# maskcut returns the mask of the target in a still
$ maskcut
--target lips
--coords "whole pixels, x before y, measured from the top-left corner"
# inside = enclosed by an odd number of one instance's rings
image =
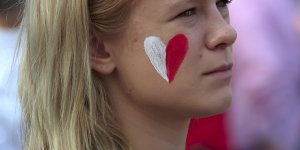
[[[226,63],[224,64],[218,66],[218,67],[211,69],[211,70],[204,73],[202,74],[205,76],[211,75],[215,74],[222,73],[226,72],[231,71],[233,66],[232,63]]]

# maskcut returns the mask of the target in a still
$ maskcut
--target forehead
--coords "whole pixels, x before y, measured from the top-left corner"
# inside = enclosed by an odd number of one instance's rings
[[[215,1],[213,0],[136,0],[135,4],[136,8],[137,9],[146,10],[153,9],[157,9],[155,10],[160,11],[168,9],[173,9],[179,7],[183,5],[192,4],[196,4],[200,5],[203,4],[203,5],[209,2]]]
[[[136,0],[136,3],[138,7],[141,6],[169,6],[179,3],[185,3],[189,1],[195,1],[193,0]]]

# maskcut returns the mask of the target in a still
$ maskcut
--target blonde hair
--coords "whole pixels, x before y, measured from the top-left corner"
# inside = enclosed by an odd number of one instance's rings
[[[91,27],[95,27],[99,32],[108,35],[114,35],[121,32],[119,27],[123,27],[129,15],[131,0],[26,0],[24,13],[24,17],[22,23],[22,31],[26,37],[25,46],[22,59],[19,80],[19,91],[24,120],[24,150],[89,150],[93,149],[102,150],[118,150],[129,149],[128,143],[125,137],[121,132],[112,111],[111,106],[100,79],[93,73],[89,64],[89,39]]]

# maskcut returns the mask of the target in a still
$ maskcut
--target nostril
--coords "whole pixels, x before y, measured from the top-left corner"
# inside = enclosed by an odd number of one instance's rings
[[[223,49],[223,50],[227,48],[229,46],[225,43],[222,43],[218,45],[214,48],[219,49]]]
[[[233,38],[231,39],[233,39],[231,43],[232,45],[237,39],[238,35],[236,30],[232,27],[233,33]]]

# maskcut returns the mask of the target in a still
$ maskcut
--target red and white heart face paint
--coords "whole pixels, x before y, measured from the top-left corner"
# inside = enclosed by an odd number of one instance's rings
[[[151,36],[146,38],[144,42],[144,45],[145,51],[155,69],[167,82],[171,83],[174,79],[177,72],[181,64],[185,57],[186,53],[188,49],[188,40],[186,36],[182,34],[179,34],[175,36],[168,42],[167,46],[161,41],[159,37]]]

